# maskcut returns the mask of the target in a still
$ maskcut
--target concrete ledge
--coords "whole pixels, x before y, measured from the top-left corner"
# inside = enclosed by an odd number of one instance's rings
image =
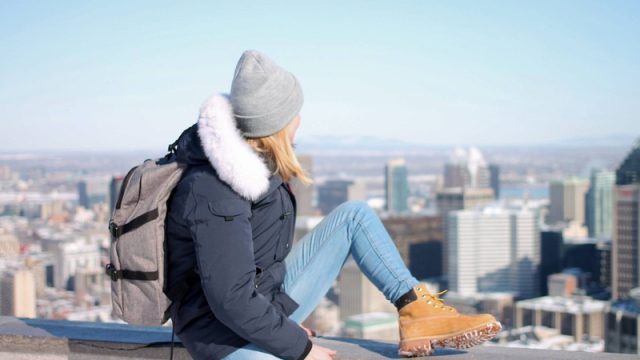
[[[97,359],[101,360],[138,359],[167,359],[170,353],[171,327],[146,327],[118,324],[32,319],[23,319],[8,317],[0,317],[0,359],[20,360],[25,359]],[[608,360],[619,359],[624,360],[637,359],[636,355],[630,355],[523,349],[492,346],[480,346],[468,350],[438,349],[431,358],[442,356],[448,360],[490,360],[523,359],[528,360],[603,359]],[[331,338],[317,337],[314,342],[337,351],[337,360],[374,359],[401,359],[397,355],[397,344],[393,343],[343,338]],[[174,351],[174,359],[192,359],[176,337],[176,347]]]

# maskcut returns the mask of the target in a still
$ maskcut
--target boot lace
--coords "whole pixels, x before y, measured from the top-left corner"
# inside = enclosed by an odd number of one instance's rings
[[[420,295],[424,298],[428,297],[427,302],[427,304],[429,304],[437,308],[439,307],[443,309],[447,309],[450,311],[454,311],[453,307],[444,304],[444,300],[439,297],[444,294],[449,290],[446,289],[442,291],[435,294],[431,294],[427,292]],[[422,288],[418,288],[418,291],[422,292]]]

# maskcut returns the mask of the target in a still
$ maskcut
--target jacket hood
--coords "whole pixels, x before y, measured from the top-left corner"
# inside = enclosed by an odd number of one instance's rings
[[[176,161],[190,165],[200,165],[210,163],[216,171],[220,179],[244,198],[253,201],[257,200],[272,187],[275,179],[270,179],[270,171],[263,157],[248,144],[237,127],[228,95],[224,94],[218,94],[212,96],[204,102],[200,109],[199,118],[196,124],[185,130],[178,140],[178,147],[176,155]]]

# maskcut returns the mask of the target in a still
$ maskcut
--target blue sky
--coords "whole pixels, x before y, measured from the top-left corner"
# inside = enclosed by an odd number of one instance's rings
[[[431,145],[464,145],[538,144],[568,138],[640,133],[640,1],[355,1],[293,2],[271,1],[195,2],[129,1],[71,1],[63,2],[2,1],[0,11],[0,151],[43,150],[164,149],[181,131],[195,121],[200,103],[211,93],[228,91],[236,61],[245,49],[259,49],[298,77],[306,93],[299,138],[323,135],[346,136],[374,136]]]

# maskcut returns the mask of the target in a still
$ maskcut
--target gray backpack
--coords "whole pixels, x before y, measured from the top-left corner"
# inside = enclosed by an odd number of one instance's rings
[[[172,191],[179,181],[186,166],[175,161],[176,142],[169,147],[170,153],[163,158],[146,160],[129,171],[123,180],[117,201],[108,227],[112,237],[110,252],[110,263],[106,265],[106,273],[111,278],[112,314],[130,324],[147,325],[163,325],[168,319],[168,308],[172,301],[176,301],[186,290],[185,285],[193,280],[177,282],[182,285],[170,291],[166,288],[165,231],[165,219],[167,211],[167,203]]]

